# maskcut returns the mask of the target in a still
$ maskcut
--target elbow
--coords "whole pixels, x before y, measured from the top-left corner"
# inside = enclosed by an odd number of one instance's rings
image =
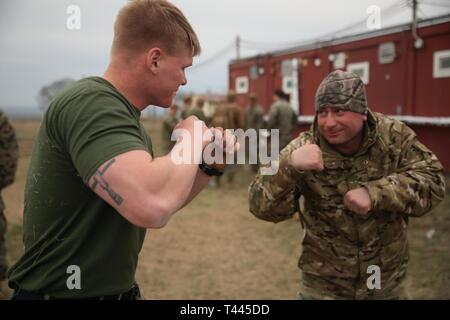
[[[167,220],[156,219],[151,221],[147,224],[146,228],[151,229],[160,229],[164,227],[165,227],[168,222]]]
[[[444,175],[442,173],[439,177],[439,181],[436,185],[436,189],[435,190],[431,190],[431,193],[434,194],[432,204],[434,208],[436,206],[443,201],[446,195],[447,188]]]
[[[257,218],[265,221],[277,223],[285,219],[279,217],[275,214],[274,214],[276,209],[271,207],[262,207],[260,203],[250,201],[249,206],[249,211]]]
[[[142,213],[144,217],[146,228],[155,229],[160,229],[166,226],[173,212],[168,205],[159,201],[153,201],[152,203],[147,205],[145,209]]]
[[[262,194],[259,189],[251,188],[255,186],[252,184],[249,190],[248,204],[249,206],[249,212],[253,214],[256,218],[267,221],[271,221],[272,206],[271,206],[269,201],[267,201],[263,196],[262,198]]]
[[[443,173],[441,172],[440,174],[436,176],[435,181],[435,182],[430,185],[429,188],[429,194],[431,194],[431,199],[432,207],[438,206],[437,205],[441,202],[442,202],[446,195],[446,179]]]
[[[166,226],[173,212],[167,204],[161,202],[154,199],[152,201],[148,200],[140,202],[140,205],[135,205],[130,207],[126,215],[127,220],[134,225],[141,228],[152,229],[160,229]]]

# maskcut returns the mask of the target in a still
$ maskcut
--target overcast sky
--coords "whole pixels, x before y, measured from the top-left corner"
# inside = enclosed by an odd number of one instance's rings
[[[411,10],[406,4],[407,0],[316,0],[312,1],[296,0],[172,0],[184,13],[198,34],[203,50],[202,56],[194,60],[194,67],[188,71],[188,85],[182,90],[198,92],[225,92],[227,85],[227,65],[229,60],[235,57],[236,51],[232,45],[238,34],[243,40],[243,45],[250,46],[249,41],[253,41],[253,50],[242,48],[242,55],[247,56],[274,49],[282,49],[293,43],[329,35],[354,23],[360,22],[356,27],[339,34],[369,31],[366,22],[370,15],[366,12],[370,6],[375,5],[381,9],[380,21],[382,28],[411,21]],[[40,88],[56,80],[67,77],[78,79],[87,75],[101,75],[107,66],[114,20],[118,10],[127,1],[121,0],[0,0],[0,106],[36,106],[36,97]],[[422,0],[418,17],[427,18],[450,13],[449,0]],[[71,4],[80,7],[80,29],[69,30],[66,23],[70,16],[66,11]]]

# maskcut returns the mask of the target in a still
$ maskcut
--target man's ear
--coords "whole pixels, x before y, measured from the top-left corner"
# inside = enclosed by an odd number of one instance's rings
[[[160,48],[152,48],[148,50],[146,58],[146,64],[148,69],[153,73],[157,73],[160,65],[161,55],[162,57],[162,52]]]

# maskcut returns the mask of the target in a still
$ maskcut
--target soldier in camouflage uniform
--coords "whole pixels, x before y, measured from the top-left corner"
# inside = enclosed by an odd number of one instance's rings
[[[175,144],[177,142],[171,140],[172,133],[174,130],[179,121],[177,118],[176,114],[179,108],[178,105],[174,104],[169,108],[169,111],[163,121],[162,126],[162,137],[163,147],[165,154],[169,153]]]
[[[15,134],[15,132],[6,115],[0,109],[0,191],[9,185],[14,182],[18,159],[18,146]],[[8,268],[6,258],[5,235],[7,226],[7,222],[4,213],[5,206],[0,193],[0,298],[6,298],[6,283],[4,283],[6,278],[6,272]]]
[[[289,103],[289,96],[279,89],[276,89],[273,98],[275,102],[271,105],[269,114],[268,123],[268,129],[279,129],[279,146],[280,150],[284,148],[292,139],[292,132],[294,128],[297,123],[297,117],[294,111],[291,107]]]
[[[254,129],[258,130],[262,128],[263,126],[263,111],[261,106],[257,103],[257,99],[255,94],[253,92],[249,97],[249,104],[246,109],[245,114],[245,130],[247,130],[251,128]]]
[[[191,107],[192,102],[192,98],[189,96],[185,96],[183,100],[183,110],[181,112],[181,119],[183,120],[187,118],[189,116],[187,115]]]
[[[403,283],[406,274],[408,258],[407,225],[409,217],[419,217],[427,213],[443,199],[445,192],[445,185],[442,166],[434,154],[421,143],[411,129],[401,122],[369,110],[367,106],[364,85],[359,77],[349,72],[335,71],[326,77],[317,90],[316,99],[316,116],[310,131],[302,133],[279,154],[279,171],[273,176],[256,176],[249,188],[250,211],[260,219],[277,222],[290,218],[301,207],[300,217],[303,227],[302,253],[299,262],[299,268],[303,271],[299,297],[317,299],[396,299],[405,298]],[[380,290],[369,286],[369,266],[378,266],[380,271]],[[299,206],[299,196],[303,196],[302,206]]]
[[[236,95],[234,91],[229,91],[227,94],[227,99],[226,103],[218,105],[216,109],[211,122],[212,126],[216,127],[220,127],[224,129],[230,129],[235,130],[243,128],[241,110],[235,101],[236,99]],[[233,183],[235,174],[237,168],[237,164],[227,164],[224,170],[224,174],[227,178],[228,183],[231,184]],[[216,177],[216,182],[219,186],[221,177]]]
[[[252,129],[257,130],[257,139],[259,137],[258,130],[263,128],[263,122],[264,124],[263,116],[263,112],[261,106],[257,104],[256,94],[252,93],[249,97],[249,102],[250,102],[245,111],[245,130]],[[248,155],[257,158],[258,154],[258,148],[255,154],[250,154],[254,149],[248,144],[246,144],[248,151]],[[251,164],[251,168],[254,173],[256,173],[258,168],[258,164]],[[258,139],[256,142],[256,146],[260,145]]]
[[[201,98],[198,98],[194,107],[190,108],[187,112],[187,117],[191,116],[195,116],[200,120],[206,123],[207,123],[207,119],[203,111],[203,107],[205,103],[205,100]]]

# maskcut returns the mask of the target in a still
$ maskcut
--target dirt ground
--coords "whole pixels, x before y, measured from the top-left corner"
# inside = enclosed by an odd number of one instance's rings
[[[295,299],[299,281],[297,262],[299,256],[301,228],[298,221],[291,220],[276,224],[265,222],[257,219],[248,212],[247,187],[252,178],[249,168],[241,167],[233,185],[222,184],[221,188],[207,188],[189,205],[176,214],[164,229],[148,231],[137,272],[137,278],[146,299]],[[441,205],[423,218],[411,219],[409,227],[410,251],[411,257],[407,283],[411,297],[417,299],[450,299],[450,191]],[[18,259],[22,251],[21,232],[24,184],[33,140],[39,124],[34,121],[14,121],[21,149],[21,156],[16,183],[2,192],[7,206],[6,214],[10,223],[7,238],[9,260],[12,264]],[[160,154],[160,122],[147,120],[146,124],[156,148],[156,155]]]

